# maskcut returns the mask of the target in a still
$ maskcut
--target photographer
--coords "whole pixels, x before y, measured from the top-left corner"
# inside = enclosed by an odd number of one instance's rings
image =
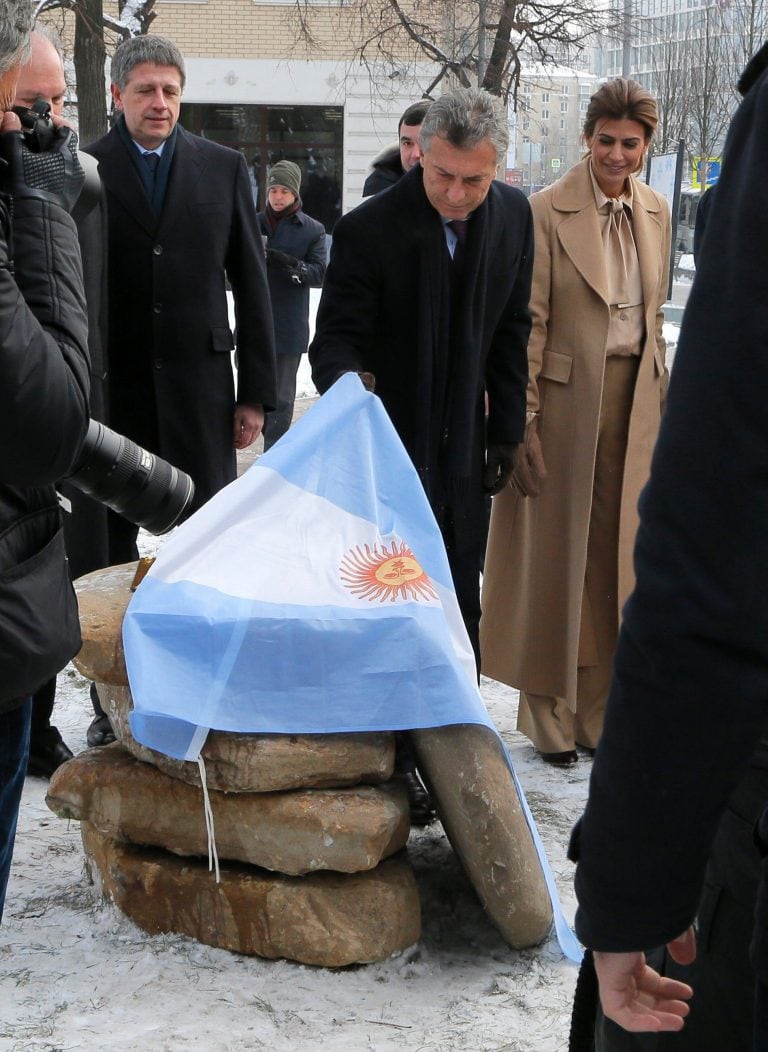
[[[68,474],[77,458],[88,425],[88,390],[87,323],[75,226],[68,214],[82,186],[82,171],[77,160],[74,134],[67,128],[58,129],[46,153],[31,153],[22,135],[19,118],[10,111],[20,64],[26,60],[33,9],[27,0],[0,0],[0,325],[0,917],[4,903],[20,797],[27,760],[32,692],[67,663],[80,645],[76,603],[67,570],[55,482]]]

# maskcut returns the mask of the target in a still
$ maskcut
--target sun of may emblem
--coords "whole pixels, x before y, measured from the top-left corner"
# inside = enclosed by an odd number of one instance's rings
[[[357,546],[343,558],[340,568],[340,577],[348,589],[357,597],[379,602],[402,600],[436,599],[437,595],[428,577],[408,546],[405,542],[394,540],[391,545]]]

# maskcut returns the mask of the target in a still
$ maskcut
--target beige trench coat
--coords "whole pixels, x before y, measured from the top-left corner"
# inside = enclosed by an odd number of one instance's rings
[[[522,498],[511,485],[494,499],[484,576],[481,630],[482,673],[533,694],[564,698],[575,712],[582,594],[584,585],[593,480],[609,318],[607,276],[595,197],[586,158],[550,187],[530,197],[535,233],[535,254],[531,309],[533,323],[528,347],[529,361],[528,410],[539,411],[538,426],[548,475],[537,498]],[[633,229],[641,272],[646,331],[630,418],[621,503],[619,550],[619,611],[633,586],[632,549],[638,521],[637,501],[647,477],[659,423],[665,368],[662,307],[667,297],[670,249],[669,209],[663,196],[634,180]]]

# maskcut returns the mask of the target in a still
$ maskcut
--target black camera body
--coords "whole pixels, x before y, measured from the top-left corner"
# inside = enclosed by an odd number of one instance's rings
[[[54,139],[55,131],[49,104],[39,96],[30,108],[22,107],[13,107],[13,112],[19,116],[22,126],[22,133],[29,149],[36,153],[43,152],[51,147]]]

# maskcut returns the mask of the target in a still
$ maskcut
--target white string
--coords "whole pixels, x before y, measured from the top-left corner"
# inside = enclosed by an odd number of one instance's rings
[[[197,757],[203,795],[204,811],[208,843],[208,855],[209,871],[215,869],[216,884],[220,883],[220,872],[218,856],[215,841],[214,820],[207,785],[205,766],[202,755],[200,752]]]

